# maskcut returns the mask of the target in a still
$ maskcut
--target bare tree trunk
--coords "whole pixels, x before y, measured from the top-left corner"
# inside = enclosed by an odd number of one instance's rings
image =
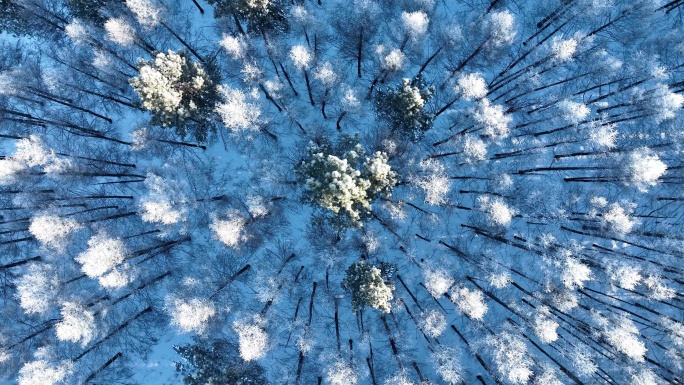
[[[205,12],[204,10],[201,6],[197,1],[198,0],[192,0],[192,1],[194,4],[198,9],[203,16]]]
[[[119,353],[117,353],[111,358],[107,361],[99,368],[88,376],[83,383],[87,383],[92,380],[99,374],[113,363],[119,358],[123,355],[120,351]]]
[[[4,265],[0,265],[0,270],[3,270],[18,266],[20,266],[30,262],[37,261],[41,261],[41,256],[37,256],[35,257],[25,259],[15,262]]]

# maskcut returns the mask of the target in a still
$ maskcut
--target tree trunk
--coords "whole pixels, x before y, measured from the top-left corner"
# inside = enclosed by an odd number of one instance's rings
[[[99,374],[123,355],[120,351],[119,353],[117,353],[111,358],[107,361],[99,368],[95,371],[90,374],[85,380],[84,383],[87,383],[92,380]]]
[[[188,51],[192,53],[202,64],[206,65],[206,61],[205,60],[202,56],[198,54],[194,48],[183,39],[165,23],[162,21],[160,21],[160,24],[178,40],[182,45],[188,49]]]
[[[249,270],[251,266],[252,265],[248,264],[241,269],[230,277],[229,278],[226,282],[209,297],[209,299],[213,299],[226,287],[236,279],[242,274]]]
[[[40,256],[36,256],[36,257],[29,258],[18,261],[4,265],[0,265],[0,270],[3,270],[18,266],[19,266],[35,261],[40,261],[42,260]]]

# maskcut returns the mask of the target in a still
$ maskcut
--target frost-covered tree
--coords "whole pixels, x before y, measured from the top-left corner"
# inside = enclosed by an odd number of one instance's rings
[[[388,279],[381,269],[374,266],[363,259],[353,264],[347,269],[344,280],[342,282],[342,287],[351,294],[352,300],[352,310],[356,311],[366,306],[372,307],[385,312],[389,312],[391,308],[390,302],[393,298],[394,284]]]
[[[388,123],[392,132],[398,132],[408,136],[413,139],[416,140],[426,131],[432,127],[434,116],[429,112],[425,110],[426,103],[430,101],[434,92],[434,88],[427,86],[422,76],[420,75],[413,79],[403,79],[401,84],[394,89],[382,90],[378,90],[374,96],[375,107],[379,117]]]
[[[310,143],[308,150],[309,155],[297,168],[297,172],[307,189],[304,195],[305,200],[331,211],[334,215],[332,219],[332,223],[342,228],[356,226],[361,226],[363,221],[371,215],[371,202],[377,198],[390,196],[393,188],[397,181],[397,175],[388,163],[388,156],[382,152],[376,152],[371,156],[362,161],[365,152],[356,138],[347,136],[342,138],[335,147],[327,140],[320,139],[320,144]]]
[[[487,86],[485,80],[480,73],[473,73],[465,75],[461,75],[458,80],[455,89],[456,93],[460,93],[461,97],[467,100],[480,99],[484,98],[487,94]]]
[[[59,251],[65,248],[67,239],[70,234],[82,228],[82,225],[72,218],[63,218],[58,216],[47,214],[41,214],[32,218],[29,227],[29,232],[39,241],[44,245]]]
[[[451,299],[460,311],[470,318],[481,321],[488,310],[488,307],[484,300],[482,293],[476,290],[471,290],[465,287],[458,287],[451,294]]]
[[[177,133],[183,137],[190,131],[198,142],[205,142],[212,129],[212,114],[219,97],[217,85],[216,73],[212,68],[202,67],[199,63],[191,61],[185,51],[175,52],[170,50],[166,53],[158,53],[153,61],[140,60],[138,64],[139,76],[130,79],[130,84],[139,96],[143,107],[151,112],[153,117],[153,123],[166,127],[175,127]]]
[[[441,345],[432,353],[431,358],[434,362],[436,370],[442,379],[444,381],[449,384],[457,384],[462,382],[462,375],[463,369],[460,363],[458,350]]]
[[[649,149],[644,147],[636,150],[627,155],[624,163],[626,178],[626,182],[635,185],[641,191],[647,191],[648,187],[654,186],[667,169],[667,165],[660,160],[657,154],[655,154]]]
[[[212,222],[210,226],[214,233],[215,238],[227,246],[233,248],[237,247],[241,241],[243,241],[248,237],[244,230],[246,219],[237,212],[229,212],[225,220],[217,219]]]
[[[95,314],[80,304],[73,302],[66,302],[62,304],[61,310],[62,320],[55,325],[56,336],[59,340],[68,341],[80,344],[85,347],[96,335],[95,320]]]
[[[240,356],[243,360],[248,362],[254,360],[259,359],[265,356],[268,350],[269,340],[268,336],[262,327],[255,324],[235,322],[233,324],[233,329],[238,336],[239,342],[239,348]]]
[[[132,26],[123,18],[112,18],[105,21],[104,27],[107,32],[107,39],[117,44],[124,46],[128,46],[133,45],[136,41],[136,33]]]
[[[68,377],[72,370],[71,363],[66,361],[55,363],[49,361],[45,359],[39,359],[27,363],[23,365],[19,372],[19,376],[18,381],[19,385],[33,385],[37,384],[54,385],[63,383]]]
[[[30,264],[26,272],[15,281],[17,293],[21,308],[28,314],[32,314],[36,313],[41,314],[47,312],[51,307],[55,298],[59,292],[60,282],[58,277],[54,270],[49,265],[39,264]]]
[[[103,233],[91,237],[88,241],[88,249],[79,255],[74,259],[82,265],[82,271],[90,278],[97,278],[103,287],[120,287],[129,283],[133,277],[133,273],[129,264],[125,262],[128,254],[123,240],[119,238],[112,238]]]
[[[166,307],[172,318],[171,324],[178,327],[183,332],[193,332],[202,333],[205,329],[207,325],[207,321],[217,313],[214,304],[206,300],[198,298],[193,298],[187,299],[168,296]]]
[[[256,103],[257,97],[253,94],[245,94],[241,89],[234,89],[228,86],[218,86],[222,97],[222,102],[216,105],[215,110],[219,115],[224,125],[233,132],[250,131],[259,131],[260,125],[264,120],[261,116],[261,109],[258,103]]]
[[[600,323],[604,325],[603,330],[603,334],[608,342],[627,357],[637,362],[643,362],[647,349],[644,343],[638,337],[640,333],[638,328],[634,325],[632,321],[625,317],[611,321],[600,319]]]
[[[422,327],[426,333],[428,335],[435,338],[439,337],[446,329],[446,319],[442,313],[436,310],[433,310],[426,314],[423,314],[421,318],[421,323]]]
[[[486,214],[488,222],[497,226],[507,226],[511,223],[512,219],[515,214],[515,210],[511,208],[498,198],[493,199],[487,196],[483,196],[478,198],[479,203],[482,211]]]
[[[355,371],[346,361],[338,360],[327,368],[326,373],[326,378],[328,382],[332,385],[353,385],[357,384],[358,380],[358,376]]]
[[[453,278],[447,271],[442,269],[436,270],[424,270],[423,274],[425,282],[425,286],[429,293],[435,298],[439,298],[443,296],[451,287],[455,282]]]
[[[523,340],[518,336],[508,331],[504,331],[488,338],[488,344],[494,357],[494,361],[497,370],[502,379],[513,384],[525,384],[530,380],[533,374],[531,367],[533,363],[527,352],[527,346]]]
[[[493,105],[488,98],[483,98],[478,102],[477,106],[473,112],[473,117],[478,124],[484,131],[485,134],[494,138],[502,138],[508,136],[509,132],[509,125],[512,119],[510,116],[505,113],[503,106],[499,105]]]

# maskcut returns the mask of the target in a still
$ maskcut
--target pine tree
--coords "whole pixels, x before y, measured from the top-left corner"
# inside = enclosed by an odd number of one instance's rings
[[[370,264],[364,259],[353,264],[347,269],[345,277],[342,283],[342,287],[352,295],[352,308],[355,312],[363,307],[368,306],[385,312],[389,312],[391,308],[390,302],[393,298],[394,285],[389,279],[388,275],[391,275],[391,265],[385,265],[383,270]]]
[[[183,358],[185,362],[176,362],[177,371],[183,374],[183,383],[189,385],[267,385],[268,383],[263,376],[263,370],[256,362],[244,362],[236,355],[237,347],[232,343],[225,340],[213,340],[207,341],[196,339],[194,344],[182,346],[174,346],[174,350]]]
[[[297,172],[307,189],[304,195],[304,200],[329,210],[335,214],[331,219],[332,223],[340,228],[355,227],[361,226],[363,221],[371,217],[371,202],[377,198],[390,196],[393,188],[397,181],[397,175],[388,163],[387,155],[382,152],[376,152],[362,162],[365,151],[360,144],[357,137],[343,136],[334,147],[329,141],[321,139],[320,144],[310,143],[309,148],[309,156],[297,167]]]
[[[398,132],[409,137],[414,140],[419,139],[424,131],[429,130],[432,126],[434,116],[425,110],[425,104],[431,99],[435,89],[429,86],[428,88],[421,74],[412,80],[404,78],[401,84],[394,89],[384,90],[378,90],[375,95],[375,107],[379,117],[387,122],[390,126],[392,132]]]
[[[262,34],[273,32],[286,32],[289,28],[288,22],[286,18],[286,2],[282,0],[208,0],[209,4],[215,5],[215,17],[233,16],[237,24],[239,31],[242,27],[238,21],[247,22],[247,31]]]
[[[212,122],[214,108],[219,98],[217,84],[217,76],[211,65],[204,68],[197,62],[192,62],[184,51],[175,52],[170,50],[166,53],[158,53],[153,61],[140,60],[138,66],[139,76],[130,79],[130,83],[140,98],[143,107],[151,112],[153,116],[152,123],[167,127],[175,127],[177,133],[183,138],[190,131],[198,142],[206,142],[208,136],[214,128]]]

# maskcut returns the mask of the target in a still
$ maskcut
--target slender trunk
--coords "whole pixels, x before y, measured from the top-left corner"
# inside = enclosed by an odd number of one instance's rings
[[[569,370],[560,362],[548,353],[540,346],[530,338],[524,333],[519,333],[538,350],[548,358],[555,364],[558,366],[561,371],[578,385],[583,385],[584,383],[573,373]],[[511,324],[517,327],[521,327],[517,323],[510,318],[505,319]]]
[[[425,339],[429,347],[432,342],[425,332],[423,328],[420,324],[407,305],[403,299],[404,298],[400,298],[399,300],[402,304],[407,312],[407,313],[414,323],[416,327],[421,333]]]
[[[302,370],[304,361],[304,355],[302,351],[300,349],[299,354],[298,363],[297,367],[295,383],[297,385],[300,383],[301,375]]]
[[[313,282],[312,294],[311,295],[309,307],[309,317],[307,322],[307,326],[310,326],[311,324],[313,313],[314,298],[315,296],[317,286],[317,282]]]
[[[399,367],[402,367],[401,360],[400,362],[399,354],[394,337],[393,337],[388,325],[385,315],[381,315],[381,320],[388,337],[392,353],[397,361]]]
[[[407,286],[400,275],[399,274],[395,275],[400,282],[418,308],[422,311],[424,311],[423,307],[420,305],[416,297],[415,296]]]
[[[268,100],[277,108],[279,112],[280,112],[284,111],[282,109],[276,102],[270,94],[262,83],[259,83],[259,87],[260,89],[264,94],[264,95],[266,98]]]
[[[36,257],[29,258],[14,262],[4,265],[0,265],[0,271],[8,269],[14,267],[19,266],[35,261],[40,261],[42,260],[40,256],[36,256]]]
[[[231,12],[234,22],[235,23],[239,33],[241,34],[239,35],[245,35],[245,32],[235,12]],[[262,35],[266,41],[264,32],[262,30]]]
[[[100,97],[106,100],[114,102],[131,108],[137,110],[142,111],[143,109],[133,104],[109,95],[103,94],[70,84],[66,84],[70,87],[77,90],[91,95]]]
[[[296,98],[297,97],[299,96],[299,93],[298,93],[293,85],[289,75],[280,61],[279,63],[280,67],[286,79],[289,86],[293,92]]]
[[[108,220],[118,219],[133,216],[140,214],[137,212],[128,212],[124,213],[116,214],[114,215],[101,218],[93,219],[86,221],[86,223],[94,223],[103,221]]]
[[[195,5],[202,15],[204,15],[205,11],[204,10],[201,6],[197,1],[198,0],[192,0],[193,4]]]
[[[234,274],[222,285],[209,297],[209,299],[213,299],[224,289],[242,274],[249,270],[251,267],[250,263],[244,266],[244,267]]]
[[[313,96],[310,84],[308,73],[305,69],[304,72],[305,82],[306,84],[308,93],[311,105],[314,106],[315,106],[315,102]]]
[[[601,166],[568,166],[564,167],[543,167],[528,169],[520,170],[516,172],[510,173],[514,175],[516,174],[521,175],[533,172],[554,171],[567,171],[590,170],[611,170],[611,167]]]
[[[450,71],[450,73],[446,80],[440,85],[439,89],[444,89],[447,83],[460,71],[475,57],[480,53],[486,43],[486,39],[466,58],[454,69]]]
[[[458,102],[459,97],[456,97],[451,100],[444,106],[434,114],[434,116],[435,118],[440,115],[453,105],[457,100]]]
[[[357,74],[358,78],[362,78],[362,72],[361,68],[362,58],[363,36],[363,27],[361,27],[357,46]]]
[[[192,143],[182,142],[169,140],[161,139],[150,139],[157,142],[175,145],[188,147],[201,148],[202,150],[206,150],[207,146]]]
[[[482,358],[475,348],[474,350],[468,341],[464,336],[456,327],[454,324],[451,324],[451,328],[459,337],[461,339],[468,349],[468,351],[472,353],[485,371],[489,376],[491,378],[497,383],[495,384],[502,385],[501,381],[498,378],[492,371]]]
[[[69,157],[77,159],[88,160],[101,163],[119,166],[132,168],[136,168],[136,164],[123,163],[115,162],[110,160],[106,160],[86,157],[74,155],[73,154],[61,153],[56,153],[57,155]]]
[[[423,72],[436,56],[442,51],[443,47],[439,47],[434,54],[431,55],[423,64],[419,70],[416,76],[421,75]]]
[[[337,349],[339,353],[341,349],[340,337],[339,318],[338,310],[339,306],[339,302],[336,298],[334,302],[335,310],[334,316],[335,328],[336,335]]]
[[[86,113],[96,117],[105,121],[111,124],[114,123],[112,119],[86,108],[78,106],[69,102],[60,100],[57,98],[49,95],[49,94],[33,89],[33,94],[54,102]]]
[[[347,112],[348,111],[343,111],[340,115],[338,119],[337,118],[336,126],[338,131],[340,131],[342,127],[341,128],[341,123],[342,119],[346,116]]]
[[[376,380],[373,366],[370,357],[367,357],[366,360],[367,365],[370,373],[370,375],[372,382],[373,385],[378,385]]]
[[[182,45],[188,49],[188,51],[192,53],[201,63],[206,65],[206,61],[205,60],[202,56],[198,54],[194,48],[183,39],[165,23],[162,21],[160,21],[160,24],[178,40]]]
[[[113,301],[110,306],[114,306],[134,294],[142,290],[147,287],[152,285],[166,277],[173,275],[170,271],[168,271],[148,281],[143,283],[133,290],[132,291]]]
[[[122,353],[118,352],[111,358],[107,361],[99,368],[95,371],[90,374],[85,380],[84,383],[87,383],[92,380],[99,374],[103,371],[113,363],[119,358],[122,357]]]
[[[59,319],[54,319],[47,322],[48,326],[46,326],[29,335],[14,343],[8,346],[7,345],[7,350],[10,350],[15,347],[51,329],[54,325],[56,321],[59,321]]]

